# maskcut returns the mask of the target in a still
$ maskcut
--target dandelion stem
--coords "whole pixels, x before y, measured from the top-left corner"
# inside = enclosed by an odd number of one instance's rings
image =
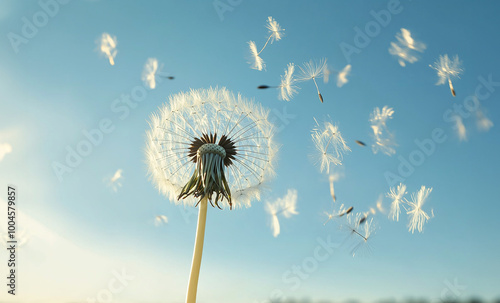
[[[261,54],[261,53],[265,48],[270,40],[272,36],[272,33],[268,38],[262,49],[257,53],[257,56]]]
[[[196,301],[197,289],[202,256],[204,240],[206,220],[207,210],[207,202],[208,198],[206,196],[200,201],[199,208],[199,213],[197,229],[194,249],[191,270],[188,286],[188,290],[187,294],[186,303],[195,303]]]

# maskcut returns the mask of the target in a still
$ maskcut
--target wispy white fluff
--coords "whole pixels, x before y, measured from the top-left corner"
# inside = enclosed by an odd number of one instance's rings
[[[155,215],[154,223],[156,227],[157,225],[157,227],[168,223],[168,218],[164,215],[158,215],[156,217]]]
[[[270,36],[269,36],[268,40],[271,39],[270,42],[272,43],[281,39],[284,34],[284,31],[273,17],[269,16],[267,22],[266,27],[269,31]]]
[[[117,41],[116,37],[112,36],[111,35],[107,33],[103,33],[100,38],[98,42],[100,51],[103,54],[108,58],[110,65],[114,65],[115,64],[114,59],[116,57],[117,53]]]
[[[331,164],[337,165],[341,165],[344,153],[346,153],[350,151],[337,126],[327,121],[320,125],[315,118],[316,124],[311,133],[312,138],[315,148],[315,152],[311,157],[316,164],[320,166],[320,172],[326,171],[329,175]]]
[[[427,188],[423,185],[420,190],[416,193],[411,194],[412,200],[407,202],[409,209],[406,211],[409,216],[409,222],[408,227],[410,232],[414,233],[415,230],[422,232],[424,224],[431,218],[422,208],[433,188]]]
[[[455,120],[455,124],[454,128],[460,141],[466,141],[467,139],[467,131],[462,119],[459,115],[454,115],[453,118]]]
[[[281,76],[280,91],[279,97],[281,100],[290,101],[293,96],[297,91],[298,87],[293,84],[295,84],[295,80],[293,74],[294,74],[295,66],[293,63],[288,63],[286,71],[285,69],[285,74]]]
[[[157,75],[161,68],[159,65],[158,60],[155,58],[148,58],[144,66],[142,76],[141,78],[147,88],[154,89],[156,88],[156,79]]]
[[[438,60],[434,64],[429,66],[437,71],[438,79],[437,85],[441,85],[448,81],[449,87],[451,92],[453,96],[457,96],[456,95],[451,79],[456,78],[461,78],[459,77],[463,72],[462,63],[459,58],[457,54],[451,61],[447,54],[444,55],[440,55]]]
[[[248,62],[251,64],[251,68],[254,69],[261,71],[264,69],[265,69],[265,64],[263,60],[259,55],[256,45],[254,41],[250,41],[248,42],[249,46],[251,55],[251,62]]]
[[[477,128],[481,131],[488,131],[494,125],[492,121],[487,117],[481,109],[478,109],[476,112],[476,120]]]
[[[264,109],[260,104],[254,103],[240,95],[235,95],[225,88],[210,88],[178,93],[170,96],[168,101],[160,107],[159,111],[150,118],[150,129],[147,133],[146,154],[149,173],[153,182],[163,194],[173,202],[194,205],[199,201],[191,196],[180,201],[176,198],[191,176],[196,166],[188,156],[189,152],[189,146],[194,139],[208,133],[217,133],[219,139],[223,134],[231,137],[238,152],[233,163],[227,167],[225,173],[231,192],[232,203],[237,206],[250,206],[251,201],[255,199],[260,200],[260,193],[274,174],[275,158],[278,149],[273,139],[274,127],[269,120],[269,111]]]
[[[273,202],[266,202],[265,209],[268,214],[271,218],[271,229],[274,237],[277,237],[280,233],[280,226],[279,222],[278,215],[282,215],[286,218],[289,218],[293,215],[297,215],[298,213],[296,209],[297,201],[297,190],[293,189],[288,189],[287,193],[284,197],[280,198]]]
[[[401,205],[405,203],[404,195],[407,193],[406,190],[406,185],[405,185],[401,183],[396,187],[398,188],[391,187],[389,191],[390,192],[385,195],[388,197],[392,200],[391,203],[389,214],[389,218],[393,219],[391,220],[399,221],[399,217],[401,210]]]
[[[395,147],[396,145],[393,134],[388,130],[387,125],[387,121],[392,118],[393,113],[394,115],[394,110],[388,106],[384,106],[381,111],[377,106],[374,110],[370,116],[370,122],[373,133],[374,142],[372,145],[372,150],[375,154],[380,151],[387,155],[392,156],[395,152]]]
[[[108,187],[109,187],[115,192],[117,192],[120,187],[122,187],[121,179],[122,181],[123,177],[123,174],[122,176],[123,171],[122,169],[118,169],[113,175],[112,177],[105,179],[106,182]]]
[[[413,39],[409,30],[401,28],[401,32],[396,34],[397,42],[391,42],[391,46],[389,49],[389,53],[394,56],[398,58],[398,61],[401,66],[406,66],[406,62],[411,63],[417,62],[418,58],[415,52],[422,52],[426,49],[426,45],[424,43],[417,41]]]
[[[347,76],[350,74],[351,70],[351,64],[347,65],[338,73],[337,78],[337,86],[340,87],[341,87],[348,82]]]

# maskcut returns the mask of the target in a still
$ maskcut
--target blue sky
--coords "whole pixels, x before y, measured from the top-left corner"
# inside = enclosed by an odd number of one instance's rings
[[[499,4],[493,1],[399,1],[302,2],[262,1],[72,1],[57,4],[59,10],[25,42],[13,47],[8,35],[23,35],[24,17],[32,21],[44,8],[36,1],[5,1],[0,2],[0,147],[0,185],[15,184],[19,192],[19,227],[29,239],[19,252],[18,296],[14,299],[3,289],[0,293],[1,302],[83,302],[104,294],[117,271],[125,270],[132,278],[113,294],[114,302],[184,302],[196,227],[196,210],[177,206],[159,194],[147,177],[144,151],[147,119],[170,95],[194,88],[225,87],[267,107],[280,130],[275,139],[281,146],[276,177],[267,192],[249,208],[229,211],[209,208],[198,296],[200,302],[265,302],[274,293],[282,292],[286,297],[336,301],[354,299],[369,302],[386,299],[424,298],[435,301],[445,298],[467,299],[475,295],[489,300],[498,296],[500,206],[498,202],[500,138],[497,124],[500,109]],[[342,166],[333,168],[344,176],[335,184],[338,201],[367,211],[391,186],[386,179],[387,172],[397,173],[399,165],[418,149],[415,140],[431,139],[433,130],[441,128],[446,139],[404,180],[410,194],[423,185],[434,188],[424,208],[435,215],[424,227],[424,233],[408,233],[406,215],[397,223],[380,213],[374,216],[377,228],[370,255],[353,258],[343,243],[346,236],[333,221],[325,226],[323,212],[332,210],[328,178],[309,159],[314,150],[310,135],[315,118],[321,121],[330,118],[339,128],[352,151],[345,155]],[[300,91],[290,102],[278,101],[278,91],[255,89],[259,84],[277,85],[288,62],[300,63],[327,57],[329,67],[339,70],[351,63],[349,82],[338,88],[332,76],[329,83],[318,82],[325,103],[319,103],[313,82],[299,83]],[[374,107],[391,106],[395,112],[387,127],[396,135],[396,155],[388,156],[357,145],[355,139],[371,144],[369,117]],[[162,82],[124,116],[112,109],[113,101],[144,87],[140,76],[147,58],[157,58],[165,71],[176,79]],[[481,109],[495,125],[487,131],[477,130],[475,112],[463,117],[468,139],[461,141],[447,116],[452,109],[465,104],[488,79],[494,82],[489,91],[482,88]],[[73,170],[59,180],[53,169],[54,162],[64,163],[68,147],[74,149],[85,137],[83,133],[98,128],[101,120],[110,121],[112,129]],[[263,202],[283,197],[290,188],[298,190],[297,215],[281,221],[281,235],[273,237]],[[409,29],[413,38],[427,45],[415,63],[401,67],[388,50],[401,28]],[[447,85],[435,86],[438,76],[429,66],[442,54],[459,55],[465,72],[453,83],[458,96],[452,97]],[[283,39],[267,46],[262,54],[267,66],[266,71],[250,70],[247,41],[253,40],[261,47],[267,38],[266,21],[270,15],[286,30]],[[356,26],[364,32],[366,25],[377,21],[370,12],[388,11],[393,4],[398,12],[358,52],[346,57],[341,49],[342,43],[355,46]],[[329,240],[339,246],[295,287],[282,276],[312,257],[319,241]],[[99,52],[96,42],[104,31],[117,38],[117,53],[114,67]],[[119,168],[122,172],[121,186],[115,191],[106,184]],[[168,216],[168,224],[154,226],[156,215]],[[218,13],[213,3],[229,5],[230,10]],[[383,204],[388,209],[390,201],[384,197]],[[0,216],[7,217],[2,205]],[[288,119],[279,119],[286,111]]]

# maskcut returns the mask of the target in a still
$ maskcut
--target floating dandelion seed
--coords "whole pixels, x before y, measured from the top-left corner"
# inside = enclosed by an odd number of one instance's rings
[[[156,216],[155,217],[154,222],[155,226],[160,226],[164,224],[168,223],[168,218],[164,215],[158,215]]]
[[[251,55],[253,61],[249,64],[252,64],[251,68],[261,71],[266,68],[263,60],[261,59],[260,55],[264,49],[265,49],[269,42],[273,43],[273,42],[281,39],[284,34],[284,30],[280,26],[272,17],[268,17],[266,26],[269,31],[269,37],[260,51],[258,51],[255,42],[253,41],[248,42],[249,44]]]
[[[392,119],[393,112],[395,111],[387,106],[384,106],[381,111],[377,106],[373,112],[370,116],[370,120],[371,126],[373,133],[374,143],[372,146],[372,150],[375,155],[379,150],[385,154],[390,156],[396,152],[393,146],[395,146],[394,138],[392,134],[388,129],[386,123],[388,119]]]
[[[151,89],[155,89],[156,87],[157,77],[165,78],[171,80],[175,79],[174,78],[173,76],[168,76],[164,74],[161,70],[163,65],[159,65],[158,60],[155,58],[148,58],[148,59],[145,64],[141,78],[145,85]]]
[[[404,195],[407,193],[406,190],[406,185],[405,185],[401,183],[396,187],[398,188],[391,187],[386,195],[388,198],[392,199],[391,205],[389,213],[389,218],[390,218],[394,221],[399,221],[399,215],[401,211],[400,206],[401,204],[405,203]]]
[[[289,189],[284,197],[278,199],[272,203],[267,202],[265,206],[265,210],[271,217],[271,229],[275,238],[280,234],[280,226],[278,216],[280,214],[284,216],[285,218],[289,218],[293,215],[297,215],[299,213],[296,211],[297,197],[297,190],[293,189]]]
[[[250,102],[240,95],[235,96],[224,88],[194,90],[169,96],[169,101],[160,108],[159,113],[151,116],[150,129],[147,134],[146,156],[152,181],[167,198],[178,203],[180,199],[187,205],[200,205],[193,260],[188,289],[187,302],[195,302],[202,253],[208,200],[212,204],[220,208],[219,203],[224,201],[229,207],[246,205],[250,206],[251,199],[259,199],[262,188],[273,174],[274,158],[278,148],[273,141],[273,126],[268,120],[268,112],[261,107]]]
[[[293,75],[295,67],[293,63],[288,63],[286,71],[285,69],[285,73],[281,78],[281,82],[279,87],[280,89],[280,94],[279,96],[281,100],[290,101],[290,100],[297,91],[297,86],[294,85],[295,81]]]
[[[460,141],[466,141],[467,139],[467,131],[463,122],[462,118],[458,115],[455,115],[452,117],[455,121],[455,125],[454,127],[456,131]]]
[[[338,174],[330,174],[329,178],[330,186],[330,192],[333,202],[336,202],[336,198],[334,186],[334,182],[340,179],[340,175]]]
[[[364,216],[361,218],[359,214],[355,216],[351,215],[347,216],[346,223],[341,225],[341,229],[345,230],[349,232],[349,238],[355,240],[351,247],[350,252],[352,256],[360,255],[365,252],[370,252],[371,248],[369,245],[368,241],[372,236],[375,229],[373,223],[373,219],[368,219]]]
[[[313,80],[314,83],[317,89],[319,99],[323,104],[323,99],[322,95],[319,90],[318,86],[316,82],[316,78],[323,76],[324,71],[326,67],[326,60],[327,59],[323,58],[317,64],[312,60],[303,64],[303,66],[299,66],[299,68],[301,72],[297,78],[297,81],[306,81]]]
[[[409,210],[407,210],[407,214],[409,215],[410,219],[408,226],[409,229],[413,234],[416,228],[421,233],[422,232],[424,224],[429,220],[429,216],[422,208],[425,202],[429,195],[432,191],[432,188],[427,188],[423,185],[420,190],[416,193],[412,193],[412,201],[406,201],[409,206]]]
[[[350,64],[346,66],[338,73],[337,78],[337,86],[340,87],[341,87],[348,82],[347,76],[350,74],[351,69],[351,65]]]
[[[265,69],[265,64],[263,60],[259,55],[260,54],[257,50],[257,49],[256,45],[254,41],[250,41],[248,42],[249,46],[251,55],[251,62],[248,62],[251,64],[251,68],[254,69],[261,71],[264,69]]]
[[[156,58],[148,58],[148,59],[144,67],[142,75],[142,80],[146,86],[150,88],[151,89],[155,89],[156,85],[156,74],[158,70],[158,62]]]
[[[396,36],[397,42],[391,42],[391,46],[389,49],[389,53],[394,56],[398,58],[398,62],[402,67],[406,67],[406,62],[411,63],[418,61],[416,54],[416,52],[422,52],[426,49],[426,45],[422,42],[416,41],[411,37],[411,33],[407,29],[401,28],[401,33],[397,33]]]
[[[329,221],[336,218],[340,218],[344,216],[348,215],[353,211],[353,207],[352,206],[346,209],[344,206],[344,204],[341,204],[338,211],[335,211],[335,209],[332,213],[324,212],[327,217],[328,217],[326,221],[324,223],[325,226],[328,221]]]
[[[437,76],[438,74],[439,79],[436,85],[440,85],[444,84],[447,79],[450,89],[451,93],[455,98],[456,94],[451,80],[453,78],[459,78],[460,74],[462,74],[463,70],[461,67],[462,63],[459,58],[457,54],[451,61],[447,54],[444,55],[440,55],[438,60],[434,64],[429,66],[437,71]]]
[[[363,142],[358,140],[355,140],[355,144],[356,143],[361,146],[365,146],[367,145]]]
[[[100,40],[98,42],[100,50],[108,59],[111,66],[115,64],[114,59],[117,55],[117,51],[116,47],[117,45],[117,41],[116,37],[112,37],[107,33],[103,33],[101,36]]]
[[[111,188],[114,192],[117,192],[120,187],[122,187],[121,179],[122,181],[123,177],[123,174],[122,176],[123,171],[122,169],[118,169],[111,178],[105,179],[106,183],[107,181],[107,186]]]
[[[493,122],[485,116],[485,115],[481,109],[478,109],[476,112],[476,116],[477,128],[481,131],[488,131],[492,126],[493,128]]]
[[[343,154],[350,151],[350,149],[346,144],[337,126],[334,125],[330,122],[325,122],[321,127],[315,118],[316,126],[311,133],[312,139],[315,146],[315,153],[312,157],[313,161],[320,166],[320,172],[326,171],[329,175],[331,164],[340,165],[343,158]]]
[[[279,86],[260,85],[256,88],[261,89],[276,88],[280,90],[279,95],[280,100],[290,101],[293,96],[297,91],[298,87],[294,85],[296,81],[293,76],[295,66],[292,62],[287,65],[287,69],[285,69],[285,74],[281,76],[281,81]]]

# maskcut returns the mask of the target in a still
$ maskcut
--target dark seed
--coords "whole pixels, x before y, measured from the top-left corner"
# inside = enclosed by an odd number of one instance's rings
[[[256,88],[261,89],[266,89],[271,87],[267,85],[266,85],[261,85]]]

